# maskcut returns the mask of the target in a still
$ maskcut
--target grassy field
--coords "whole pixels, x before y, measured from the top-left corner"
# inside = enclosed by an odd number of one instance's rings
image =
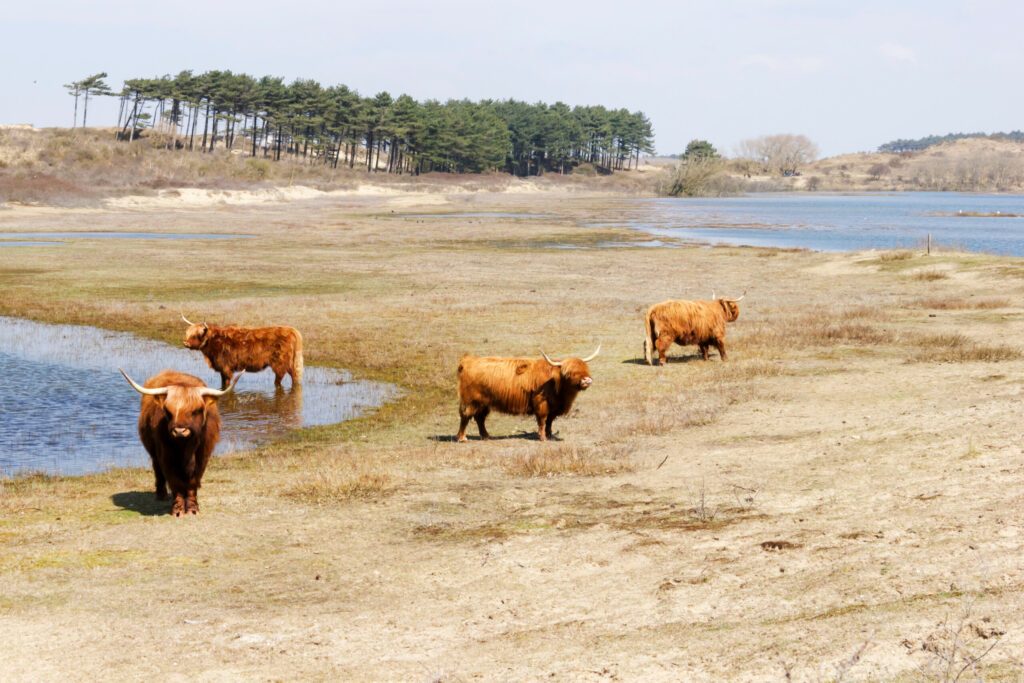
[[[518,195],[500,192],[435,196],[422,208],[405,194],[182,209],[155,201],[126,208],[16,208],[0,212],[0,231],[71,230],[247,232],[257,239],[209,242],[75,240],[58,247],[0,249],[0,314],[96,325],[180,343],[179,311],[211,322],[296,325],[304,334],[307,361],[402,385],[405,397],[356,422],[305,431],[254,452],[221,454],[206,472],[200,516],[176,521],[153,498],[148,470],[122,470],[81,478],[28,477],[0,483],[0,668],[4,679],[397,680],[931,680],[1024,678],[1023,488],[1020,439],[1024,266],[1019,260],[969,254],[896,252],[840,255],[744,248],[597,248],[601,242],[641,239],[628,231],[580,228],[579,220],[614,217],[628,199],[565,192]],[[557,442],[536,442],[532,418],[491,417],[491,442],[452,443],[458,423],[454,373],[460,354],[586,354],[600,341],[604,351],[590,365],[596,382],[556,424]],[[695,348],[676,349],[664,369],[642,365],[642,310],[663,298],[707,298],[712,291],[747,296],[728,337],[730,362],[698,361]],[[546,218],[423,218],[423,211],[531,212]]]

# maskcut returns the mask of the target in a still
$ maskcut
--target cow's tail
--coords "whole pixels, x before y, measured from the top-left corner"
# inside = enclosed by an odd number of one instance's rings
[[[645,317],[644,348],[644,359],[648,365],[653,365],[653,353],[656,336],[655,324],[652,318],[652,311],[648,310]]]
[[[301,333],[295,329],[295,343],[293,352],[292,365],[294,374],[293,379],[294,383],[301,383],[304,370],[304,365]]]

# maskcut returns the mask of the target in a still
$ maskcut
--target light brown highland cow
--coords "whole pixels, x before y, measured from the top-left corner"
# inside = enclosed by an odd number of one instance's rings
[[[182,314],[182,318],[189,326],[185,333],[184,346],[202,352],[211,368],[222,376],[222,388],[227,387],[234,373],[240,371],[259,372],[269,367],[274,371],[276,385],[281,385],[285,373],[291,377],[292,386],[301,384],[303,371],[302,336],[295,328],[285,326],[265,327],[216,326],[205,323],[196,324],[189,321]]]
[[[735,299],[725,298],[693,301],[683,300],[669,300],[649,307],[645,317],[644,358],[649,365],[653,364],[653,350],[657,349],[660,365],[667,363],[667,351],[674,342],[682,346],[697,345],[704,360],[708,360],[708,350],[711,345],[716,347],[722,360],[727,360],[725,344],[726,323],[735,321],[740,313],[738,303],[744,296]]]

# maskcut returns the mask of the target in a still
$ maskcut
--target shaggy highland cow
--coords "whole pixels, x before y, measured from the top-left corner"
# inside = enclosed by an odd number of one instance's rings
[[[485,419],[491,410],[514,415],[534,415],[537,419],[539,440],[543,441],[552,436],[552,424],[555,418],[568,413],[578,393],[585,390],[593,383],[587,363],[601,351],[600,346],[587,358],[570,358],[560,361],[553,360],[542,352],[543,359],[464,356],[458,367],[458,381],[460,425],[456,441],[466,441],[466,428],[471,418],[476,420],[481,439],[490,438],[485,426]]]
[[[712,300],[689,301],[685,300],[671,300],[650,306],[645,317],[644,358],[649,365],[653,364],[653,349],[657,350],[660,365],[667,363],[667,352],[673,343],[681,345],[697,345],[704,360],[708,360],[708,350],[711,345],[716,346],[723,361],[727,359],[725,344],[726,323],[735,321],[740,313],[738,303],[744,296],[735,299],[725,298],[714,299],[714,294]]]
[[[222,376],[222,388],[227,387],[234,373],[239,371],[259,372],[270,366],[275,376],[275,385],[281,385],[284,375],[289,374],[293,386],[301,383],[304,366],[303,362],[301,334],[295,328],[284,326],[255,328],[234,326],[215,326],[204,323],[196,324],[181,316],[188,325],[183,342],[185,347],[202,352],[211,368]]]
[[[217,399],[233,389],[237,378],[223,390],[211,389],[194,376],[169,370],[165,370],[147,380],[144,386],[140,386],[121,370],[125,378],[142,397],[138,425],[140,439],[151,458],[155,477],[155,491],[157,500],[166,500],[168,484],[174,497],[172,512],[176,517],[198,513],[197,491],[211,455],[219,439],[220,423]]]

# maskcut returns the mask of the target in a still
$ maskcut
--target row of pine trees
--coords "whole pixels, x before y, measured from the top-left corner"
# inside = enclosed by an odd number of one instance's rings
[[[385,91],[368,98],[343,85],[324,87],[314,80],[296,80],[289,84],[276,77],[257,78],[228,71],[210,71],[200,74],[184,71],[173,77],[127,80],[121,92],[118,120],[119,137],[131,141],[146,127],[167,135],[167,147],[205,151],[217,149],[241,150],[253,156],[278,160],[288,156],[308,162],[393,173],[449,172],[464,173],[504,170],[519,177],[550,172],[566,173],[581,164],[592,164],[607,172],[635,167],[642,153],[653,153],[653,129],[644,113],[603,107],[485,100],[417,101],[406,94],[395,98]]]

